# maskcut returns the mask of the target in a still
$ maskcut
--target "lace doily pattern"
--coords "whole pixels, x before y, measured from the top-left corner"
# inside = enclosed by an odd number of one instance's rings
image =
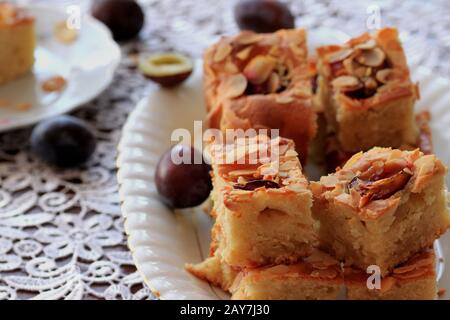
[[[86,120],[95,128],[98,144],[95,155],[83,168],[62,171],[39,162],[30,154],[28,142],[30,129],[24,129],[0,135],[0,299],[154,299],[153,295],[142,281],[133,264],[131,255],[127,248],[119,206],[115,173],[116,146],[125,120],[136,104],[153,85],[130,67],[126,53],[138,49],[142,51],[160,51],[175,50],[199,58],[204,48],[222,34],[229,34],[237,31],[232,14],[233,0],[163,0],[140,1],[147,12],[147,22],[140,39],[122,46],[124,57],[111,86],[99,97],[77,111],[75,115]],[[289,2],[297,20],[297,25],[311,29],[322,26],[339,29],[350,34],[356,34],[367,29],[367,20],[373,12],[379,9],[381,25],[397,25],[402,31],[401,36],[404,42],[410,63],[424,65],[445,76],[450,76],[450,19],[450,9],[445,0],[429,2],[417,1],[383,1],[374,9],[375,2],[302,0]],[[38,0],[45,3],[52,0]]]

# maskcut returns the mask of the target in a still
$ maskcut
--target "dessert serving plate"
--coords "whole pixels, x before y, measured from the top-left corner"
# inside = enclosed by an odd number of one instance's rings
[[[119,155],[117,161],[121,201],[129,247],[132,252],[135,264],[154,294],[163,299],[230,299],[228,294],[196,278],[184,270],[184,263],[200,263],[208,254],[212,221],[201,207],[184,210],[170,210],[159,201],[154,181],[155,168],[161,154],[178,141],[171,141],[173,130],[181,128],[188,129],[194,137],[194,121],[203,121],[206,115],[202,89],[202,63],[198,60],[194,73],[188,81],[176,89],[161,89],[152,91],[148,97],[141,101],[129,117],[124,127],[122,138],[118,147]],[[435,153],[446,165],[450,166],[450,155],[447,150],[450,143],[450,114],[447,109],[450,104],[450,81],[434,76],[429,70],[419,67],[413,70],[413,79],[420,82],[421,98],[417,106],[419,110],[428,109],[432,115],[432,125]],[[444,269],[444,261],[450,258],[450,233],[448,232],[435,245],[439,260],[438,266],[439,288],[443,288],[450,292],[450,271]],[[334,31],[321,30],[309,32],[310,42],[310,50],[318,45],[346,41],[346,36]],[[318,168],[307,166],[306,171],[312,177]],[[449,298],[450,293],[442,297]],[[450,181],[447,177],[447,186]]]
[[[117,44],[113,40],[109,30],[102,24],[89,16],[81,16],[77,37],[72,43],[63,43],[57,40],[54,34],[55,26],[69,18],[65,12],[53,8],[32,6],[26,8],[36,19],[37,44],[35,54],[35,63],[33,71],[24,77],[0,86],[0,99],[3,105],[10,104],[11,106],[0,106],[0,132],[24,126],[33,124],[51,116],[68,112],[94,98],[104,90],[112,81],[114,72],[120,61],[120,50]],[[43,81],[56,76],[61,76],[67,81],[64,89],[58,92],[46,93],[41,88]],[[28,106],[26,108],[15,108],[14,105]]]

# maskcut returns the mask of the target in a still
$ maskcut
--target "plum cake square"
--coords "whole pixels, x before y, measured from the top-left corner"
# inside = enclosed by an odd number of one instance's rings
[[[206,50],[204,57],[204,89],[208,115],[209,126],[223,130],[230,129],[268,128],[281,130],[278,135],[294,140],[296,148],[302,162],[306,159],[310,140],[316,135],[316,115],[312,104],[311,85],[308,69],[306,38],[306,32],[300,28],[294,30],[283,30],[270,34],[257,34],[247,31],[241,33],[234,37],[224,37],[216,44]]]
[[[35,34],[35,25],[34,18],[28,14],[25,10],[17,7],[9,3],[0,1],[0,85],[15,79],[23,75],[32,69],[34,62]]]
[[[237,139],[235,143],[226,146],[228,156],[232,153],[240,155],[232,161],[220,161],[220,153],[212,151],[213,185],[212,198],[214,203],[212,213],[216,220],[212,238],[211,252],[219,255],[224,262],[233,267],[255,267],[267,264],[292,262],[310,253],[312,245],[316,243],[316,234],[313,227],[314,221],[311,214],[312,194],[308,187],[308,182],[304,176],[293,141],[285,138],[271,138],[259,135],[253,138]],[[258,156],[254,157],[257,151]]]
[[[339,262],[324,253],[317,252],[302,261],[289,265],[280,265],[243,270],[237,276],[235,282],[231,288],[232,294],[232,299],[237,300],[334,300],[339,299],[343,285],[343,277]]]
[[[319,182],[310,183],[314,199],[313,216],[320,221],[319,235],[321,247],[339,259],[364,270],[371,265],[377,265],[385,276],[397,265],[406,261],[411,255],[431,246],[436,239],[448,229],[450,223],[446,201],[445,179],[446,167],[433,155],[425,155],[418,150],[408,151],[386,148],[374,148],[365,153],[360,152],[349,159],[342,169],[338,169],[335,173],[322,177]]]
[[[435,267],[435,263],[436,257],[433,249],[427,249],[413,256],[405,263],[394,268],[392,273],[382,278],[378,289],[372,286],[370,290],[366,282],[369,280],[370,284],[374,284],[372,280],[367,278],[371,275],[354,268],[344,268],[344,280],[347,291],[347,298],[350,300],[432,300],[437,298],[437,283]]]
[[[372,35],[365,33],[358,37],[350,40],[345,45],[334,45],[324,46],[317,49],[318,59],[318,93],[326,114],[328,131],[335,135],[340,148],[345,152],[353,152],[365,151],[376,146],[397,148],[405,144],[412,145],[416,144],[418,133],[414,115],[414,105],[419,96],[418,86],[411,82],[409,70],[403,50],[399,39],[397,30],[393,28],[383,28]]]

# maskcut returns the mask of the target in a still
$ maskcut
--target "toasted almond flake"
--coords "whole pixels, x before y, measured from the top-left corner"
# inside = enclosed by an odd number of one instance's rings
[[[383,69],[378,71],[376,74],[376,79],[380,82],[384,84],[385,84],[391,80],[393,75],[394,74],[392,69],[388,68],[387,69]]]
[[[224,70],[225,72],[233,74],[234,73],[238,73],[239,71],[238,67],[231,61],[227,61],[227,63],[225,63]]]
[[[239,176],[237,180],[237,183],[242,185],[247,183],[248,182],[243,176]]]
[[[246,48],[240,51],[236,54],[236,57],[241,60],[246,60],[249,56],[252,49],[252,47],[246,47]]]
[[[232,46],[229,43],[225,42],[221,42],[218,46],[214,54],[213,61],[217,63],[222,61],[227,57],[228,57],[232,50]]]
[[[378,83],[377,82],[374,78],[370,77],[366,77],[368,78],[364,79],[364,86],[369,89],[376,89],[378,87]]]
[[[253,175],[257,173],[258,172],[254,169],[243,169],[241,170],[235,170],[228,173],[229,176],[244,176]]]
[[[355,57],[356,61],[361,64],[366,66],[373,67],[378,67],[382,65],[384,61],[386,56],[384,52],[379,48],[373,48],[375,49],[361,51],[360,54]]]
[[[278,74],[274,72],[273,71],[269,78],[268,83],[268,91],[269,93],[273,93],[277,92],[280,86],[281,82],[280,78]]]
[[[310,275],[311,276],[315,278],[333,279],[336,278],[337,274],[337,272],[333,269],[327,269],[323,270],[315,269],[317,270],[313,270]]]
[[[311,92],[308,88],[304,87],[297,87],[293,90],[293,94],[297,97],[302,98],[310,98],[311,96]]]
[[[282,104],[288,104],[294,101],[294,98],[291,96],[283,95],[281,96],[277,96],[275,100],[277,103]]]
[[[410,279],[419,277],[427,273],[429,269],[425,268],[417,268],[419,269],[415,269],[409,272],[399,274],[395,274],[395,277],[401,279]]]
[[[270,56],[258,55],[251,60],[245,67],[243,72],[246,77],[248,81],[254,84],[260,84],[266,81],[270,76],[276,65],[276,60]]]
[[[56,39],[60,42],[64,44],[70,44],[77,40],[78,36],[78,34],[77,30],[68,27],[66,21],[62,21],[58,23],[57,23],[54,28],[54,35]]]
[[[327,188],[331,188],[336,186],[339,182],[339,179],[334,175],[330,175],[326,176],[322,176],[320,179],[320,183]]]
[[[287,161],[281,164],[279,170],[284,171],[288,171],[293,169],[297,167],[297,163],[295,161],[289,160],[291,161]]]
[[[345,49],[341,50],[331,54],[328,58],[329,64],[342,61],[349,57],[353,52],[353,50],[351,49]]]
[[[357,77],[351,76],[341,76],[339,77],[334,79],[332,82],[333,87],[339,89],[343,91],[355,90],[361,87],[361,84]]]
[[[260,36],[258,34],[251,32],[243,32],[235,39],[235,43],[243,45],[247,45],[252,44],[256,42],[260,39]]]
[[[219,91],[221,91],[224,98],[233,98],[237,97],[241,95],[245,92],[247,85],[247,81],[246,77],[242,74],[236,74],[227,78],[223,81],[219,87]]]
[[[289,47],[291,50],[295,55],[301,57],[299,56],[304,56],[305,54],[305,53],[304,49],[301,48],[294,43],[290,43],[289,46]]]
[[[297,157],[298,155],[298,153],[294,150],[290,149],[286,151],[285,156],[290,157]]]
[[[43,91],[48,93],[53,92],[59,92],[63,90],[67,83],[65,78],[61,76],[55,76],[46,80],[41,84],[41,88]]]
[[[396,268],[393,271],[394,274],[401,274],[410,272],[416,269],[416,267],[413,263],[412,265],[408,265]]]
[[[377,44],[375,40],[374,39],[370,39],[365,42],[358,44],[353,48],[357,49],[366,50],[375,48]]]
[[[431,267],[434,261],[434,258],[432,256],[422,259],[419,260],[414,263],[417,269],[418,268],[430,266]]]

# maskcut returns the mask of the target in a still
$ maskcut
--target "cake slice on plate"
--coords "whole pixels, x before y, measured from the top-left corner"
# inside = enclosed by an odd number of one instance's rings
[[[343,45],[329,45],[318,48],[318,94],[326,115],[328,132],[334,135],[341,151],[352,153],[364,151],[376,146],[398,148],[404,145],[416,145],[418,136],[418,129],[415,121],[414,110],[415,101],[419,98],[418,86],[411,81],[410,74],[402,46],[399,40],[397,30],[393,28],[384,28],[371,35],[367,33],[352,39]]]
[[[432,245],[435,239],[444,233],[450,225],[444,180],[447,168],[433,155],[425,155],[418,150],[408,151],[386,148],[374,148],[365,153],[360,152],[352,157],[343,168],[330,175],[322,177],[319,182],[312,182],[311,187],[314,197],[313,215],[320,221],[319,236],[322,248],[347,264],[364,270],[371,265],[378,265],[383,275],[389,274],[395,266],[408,260],[411,256]]]
[[[33,17],[23,9],[15,6],[7,2],[0,2],[0,85],[15,79],[27,73],[32,69],[34,62],[34,51],[36,42],[35,35],[35,22]]]

